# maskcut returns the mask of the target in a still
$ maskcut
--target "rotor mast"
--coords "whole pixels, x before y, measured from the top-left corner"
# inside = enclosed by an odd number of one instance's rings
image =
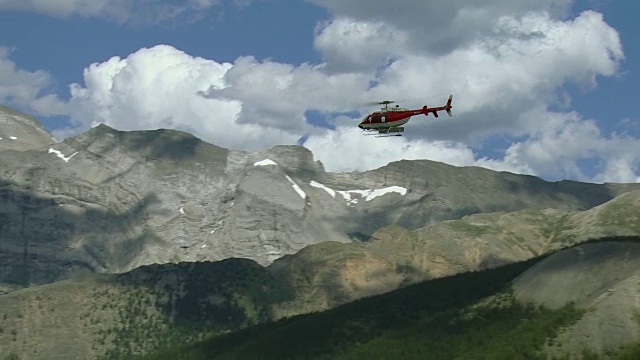
[[[394,103],[394,101],[386,100],[384,100],[377,103],[384,106],[382,109],[384,111],[388,110],[388,105]]]

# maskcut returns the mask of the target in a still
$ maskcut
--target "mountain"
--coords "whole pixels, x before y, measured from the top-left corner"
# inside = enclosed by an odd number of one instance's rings
[[[591,184],[568,181],[552,183],[533,177],[472,167],[456,167],[430,161],[399,161],[371,171],[346,173],[327,173],[309,150],[299,146],[279,146],[253,153],[224,149],[205,142],[185,132],[166,130],[121,132],[101,124],[78,136],[56,143],[35,119],[1,107],[0,152],[0,291],[6,292],[33,285],[49,283],[82,273],[122,273],[144,265],[196,261],[215,261],[234,257],[252,259],[263,265],[310,245],[333,241],[341,243],[366,242],[381,228],[395,224],[411,231],[475,213],[553,208],[563,211],[584,210],[603,203],[626,191],[640,188],[638,184]]]
[[[279,146],[252,153],[219,148],[182,131],[162,130],[123,132],[101,125],[61,142],[55,141],[36,120],[2,107],[0,111],[0,351],[0,358],[19,354],[26,359],[128,358],[263,324],[337,308],[363,298],[382,296],[387,307],[407,300],[382,295],[417,286],[442,286],[441,281],[545,257],[564,256],[567,271],[580,272],[579,260],[566,254],[565,249],[596,240],[636,239],[640,234],[640,184],[590,184],[571,181],[547,182],[538,178],[472,167],[456,167],[426,160],[400,161],[367,172],[327,173],[309,150],[299,146]],[[601,353],[636,340],[631,301],[595,302],[578,297],[576,313],[551,285],[541,298],[525,295],[536,291],[539,282],[555,282],[565,268],[535,266],[515,283],[512,296],[490,287],[455,294],[466,297],[461,307],[508,298],[508,308],[526,318],[541,316],[554,329],[544,351],[560,354],[586,350]],[[612,312],[621,311],[612,324],[631,334],[612,341],[599,318]],[[605,276],[588,289],[596,296],[604,288],[626,293]],[[547,310],[532,313],[520,307],[527,302],[546,305]],[[631,266],[621,275],[631,283],[635,269]],[[411,326],[433,327],[433,318]],[[395,343],[394,339],[372,337],[366,340]],[[451,309],[437,308],[443,322]],[[584,334],[599,338],[588,345]],[[391,318],[393,327],[407,319]],[[588,321],[591,309],[602,312]],[[352,335],[359,325],[347,324]],[[349,356],[366,356],[355,349]],[[543,351],[536,344],[531,352]],[[597,310],[600,303],[610,306]]]
[[[268,319],[266,307],[277,296],[270,291],[273,281],[263,267],[251,260],[241,259],[229,259],[216,262],[199,262],[143,266],[125,274],[87,274],[50,284],[32,287],[0,296],[0,360],[12,353],[20,355],[22,359],[128,359],[133,354],[141,354],[171,345],[192,342],[208,334],[215,334],[263,322]]]
[[[540,256],[550,254],[568,247],[596,239],[634,237],[640,235],[640,190],[621,195],[606,203],[585,211],[567,212],[552,209],[538,210],[524,210],[508,213],[487,213],[470,215],[458,220],[447,221],[410,231],[397,225],[384,228],[374,233],[371,240],[365,243],[343,244],[328,242],[307,247],[293,256],[286,256],[273,263],[269,268],[297,289],[304,300],[281,304],[277,310],[284,316],[327,309],[363,297],[384,293],[393,289],[422,281],[492,268],[496,266],[528,260]]]
[[[0,151],[7,151],[45,150],[56,141],[44,128],[40,122],[34,118],[18,112],[14,110],[0,105]]]
[[[505,288],[513,278],[531,266],[535,260],[474,273],[470,273],[424,282],[382,295],[363,299],[323,312],[297,316],[210,338],[204,341],[167,350],[144,357],[144,359],[261,359],[409,359],[498,358],[509,359],[520,353],[523,358],[534,358],[544,343],[546,336],[538,336],[534,344],[525,344],[522,340],[527,331],[515,331],[521,317],[526,318],[537,327],[542,326],[555,333],[560,325],[572,323],[580,315],[570,311],[566,320],[557,319],[568,311],[554,313],[529,311],[516,303]],[[496,308],[514,313],[509,321],[497,321]],[[492,342],[497,342],[503,352],[487,351]],[[545,319],[538,321],[537,315],[551,315],[552,321]],[[504,340],[508,341],[509,354],[504,352]],[[486,299],[495,295],[494,301]],[[500,324],[496,329],[491,324]]]
[[[51,284],[28,288],[0,296],[0,315],[3,319],[0,335],[0,348],[34,359],[51,358],[52,354],[67,359],[86,358],[121,359],[165,349],[171,348],[261,324],[269,330],[273,320],[287,325],[287,318],[339,308],[354,309],[352,302],[371,297],[378,307],[398,312],[411,301],[410,310],[423,303],[438,303],[437,316],[449,316],[449,296],[461,303],[453,308],[472,306],[495,295],[501,303],[503,287],[515,277],[513,296],[507,294],[510,309],[525,317],[542,315],[540,326],[554,326],[558,320],[564,327],[542,337],[542,346],[557,337],[555,344],[564,344],[564,339],[579,338],[584,334],[601,339],[608,347],[593,347],[595,352],[638,341],[632,319],[635,313],[634,302],[618,308],[615,299],[605,311],[619,313],[610,324],[627,333],[627,342],[607,343],[608,324],[587,319],[601,319],[600,314],[589,312],[596,303],[575,301],[583,292],[598,297],[618,281],[632,281],[638,254],[623,249],[638,249],[640,202],[640,190],[623,194],[606,203],[585,211],[567,212],[544,210],[526,210],[510,213],[477,214],[413,230],[402,229],[397,225],[378,231],[369,242],[351,243],[325,242],[308,246],[295,254],[282,257],[266,267],[248,259],[231,259],[215,262],[189,262],[143,266],[123,274],[87,274]],[[362,316],[388,320],[388,326],[403,332],[405,317],[378,317],[379,309],[356,312]],[[310,322],[343,329],[331,320],[305,320],[290,331],[303,334]],[[573,253],[600,255],[609,262],[591,260],[580,265]],[[583,350],[585,344],[568,340],[560,354]],[[442,285],[461,277],[467,278],[452,295],[444,295],[451,288]],[[524,304],[530,302],[545,305],[549,311],[529,313]],[[497,270],[479,283],[475,274],[513,265],[507,273]],[[375,339],[386,325],[377,322],[366,341]],[[410,323],[426,331],[436,321],[426,315],[424,325]],[[430,295],[415,295],[416,287],[430,287]],[[578,306],[579,315],[564,307],[572,301]],[[497,325],[506,320],[488,308]],[[405,290],[409,293],[397,299],[393,293]],[[609,246],[617,251],[601,251],[597,246]],[[358,332],[357,322],[346,327]],[[635,294],[626,288],[619,294]],[[473,227],[485,226],[484,232]],[[623,246],[615,243],[627,239]],[[570,322],[563,317],[569,313]],[[352,311],[342,309],[339,314]]]

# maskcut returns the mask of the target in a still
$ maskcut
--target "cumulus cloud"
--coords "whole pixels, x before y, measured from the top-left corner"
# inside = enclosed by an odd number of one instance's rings
[[[306,121],[305,112],[311,110],[334,112],[352,110],[354,103],[365,101],[363,95],[368,86],[370,77],[363,74],[355,73],[327,74],[321,65],[304,64],[296,66],[268,61],[259,61],[252,57],[241,57],[236,60],[223,77],[227,86],[223,88],[214,86],[207,91],[206,96],[210,98],[222,98],[243,103],[242,111],[238,116],[238,122],[246,124],[259,124],[301,134],[313,130]]]
[[[415,140],[411,141],[402,137],[385,137],[363,136],[358,128],[343,126],[333,131],[328,131],[310,137],[305,143],[305,147],[309,148],[318,159],[322,161],[326,169],[336,172],[373,169],[383,166],[392,161],[403,159],[411,160],[418,159],[429,159],[459,166],[470,165],[474,164],[474,155],[471,149],[460,143],[448,141],[437,141]]]
[[[12,106],[30,111],[34,111],[38,114],[48,116],[64,113],[64,104],[60,101],[56,95],[45,92],[52,86],[53,82],[51,75],[47,72],[43,70],[30,71],[18,69],[16,65],[10,58],[13,49],[5,47],[0,47],[0,102]]]
[[[329,70],[342,71],[371,71],[394,60],[399,56],[398,51],[405,51],[409,37],[408,33],[378,21],[359,21],[348,18],[340,18],[324,23],[317,27],[314,46],[323,56],[325,63],[329,66]]]
[[[557,90],[568,82],[593,86],[597,76],[609,76],[615,73],[619,63],[623,58],[622,48],[616,31],[607,25],[598,13],[588,11],[569,21],[557,21],[544,14],[531,14],[519,19],[501,18],[496,22],[495,30],[500,36],[484,38],[443,56],[425,55],[405,56],[395,62],[381,74],[380,85],[370,90],[371,94],[390,94],[400,97],[404,94],[425,94],[425,98],[434,99],[442,103],[445,88],[456,95],[455,113],[460,117],[455,121],[441,121],[430,127],[421,126],[415,130],[423,136],[467,141],[499,132],[516,136],[531,130],[531,123],[514,121],[522,114],[541,104],[549,104],[557,99]]]
[[[553,179],[573,179],[586,181],[609,182],[635,182],[639,180],[637,174],[640,167],[640,140],[627,135],[615,134],[604,136],[594,119],[585,119],[575,112],[563,113],[555,113],[538,111],[533,111],[522,115],[522,120],[529,122],[540,122],[545,125],[539,127],[524,140],[512,143],[506,151],[501,163],[520,164],[527,164],[531,169],[533,174]],[[581,165],[585,160],[595,164],[591,170],[585,169]],[[482,160],[478,163],[490,166],[497,162]]]
[[[125,58],[114,57],[105,62],[93,64],[84,70],[84,85],[74,84],[70,86],[71,98],[69,105],[73,127],[59,130],[56,135],[62,137],[74,134],[101,123],[123,130],[169,128],[191,132],[205,140],[224,147],[249,150],[262,149],[265,145],[288,144],[296,143],[300,135],[275,128],[258,121],[241,123],[237,120],[243,106],[242,102],[226,99],[204,98],[203,91],[226,87],[224,77],[232,65],[189,55],[170,46],[161,45],[150,48],[143,48]]]
[[[161,0],[140,0],[134,1],[124,0],[5,0],[0,0],[0,10],[10,10],[31,11],[62,18],[71,16],[92,17],[102,17],[114,20],[121,23],[130,22],[159,23],[172,20],[180,16],[195,18],[200,16],[198,12],[209,9],[218,4],[218,0],[185,0],[176,2]]]
[[[545,12],[554,16],[559,17],[567,13],[568,7],[574,0],[454,0],[445,2],[428,1],[399,0],[392,3],[382,0],[313,0],[313,2],[328,9],[339,22],[343,18],[349,18],[356,22],[385,24],[385,26],[412,33],[408,42],[412,47],[414,51],[437,53],[445,53],[466,45],[470,42],[491,33],[495,20],[505,16],[520,16],[533,12]]]

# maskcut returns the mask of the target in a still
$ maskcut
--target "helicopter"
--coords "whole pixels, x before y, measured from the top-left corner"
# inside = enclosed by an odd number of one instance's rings
[[[358,127],[367,133],[364,135],[377,135],[377,137],[392,136],[401,136],[400,132],[404,132],[404,128],[402,125],[406,124],[412,116],[422,114],[428,116],[431,112],[437,119],[438,115],[438,111],[446,111],[449,116],[452,116],[451,110],[452,108],[452,95],[450,95],[446,104],[442,106],[429,108],[426,104],[422,109],[411,110],[402,108],[397,105],[394,107],[388,107],[395,101],[386,100],[375,103],[383,105],[380,111],[373,112],[363,118]]]

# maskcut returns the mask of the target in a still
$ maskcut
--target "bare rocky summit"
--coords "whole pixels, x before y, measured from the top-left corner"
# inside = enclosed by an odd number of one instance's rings
[[[0,151],[12,150],[16,151],[35,150],[41,150],[45,149],[50,145],[56,142],[54,138],[49,134],[39,122],[35,119],[6,107],[0,105]]]

